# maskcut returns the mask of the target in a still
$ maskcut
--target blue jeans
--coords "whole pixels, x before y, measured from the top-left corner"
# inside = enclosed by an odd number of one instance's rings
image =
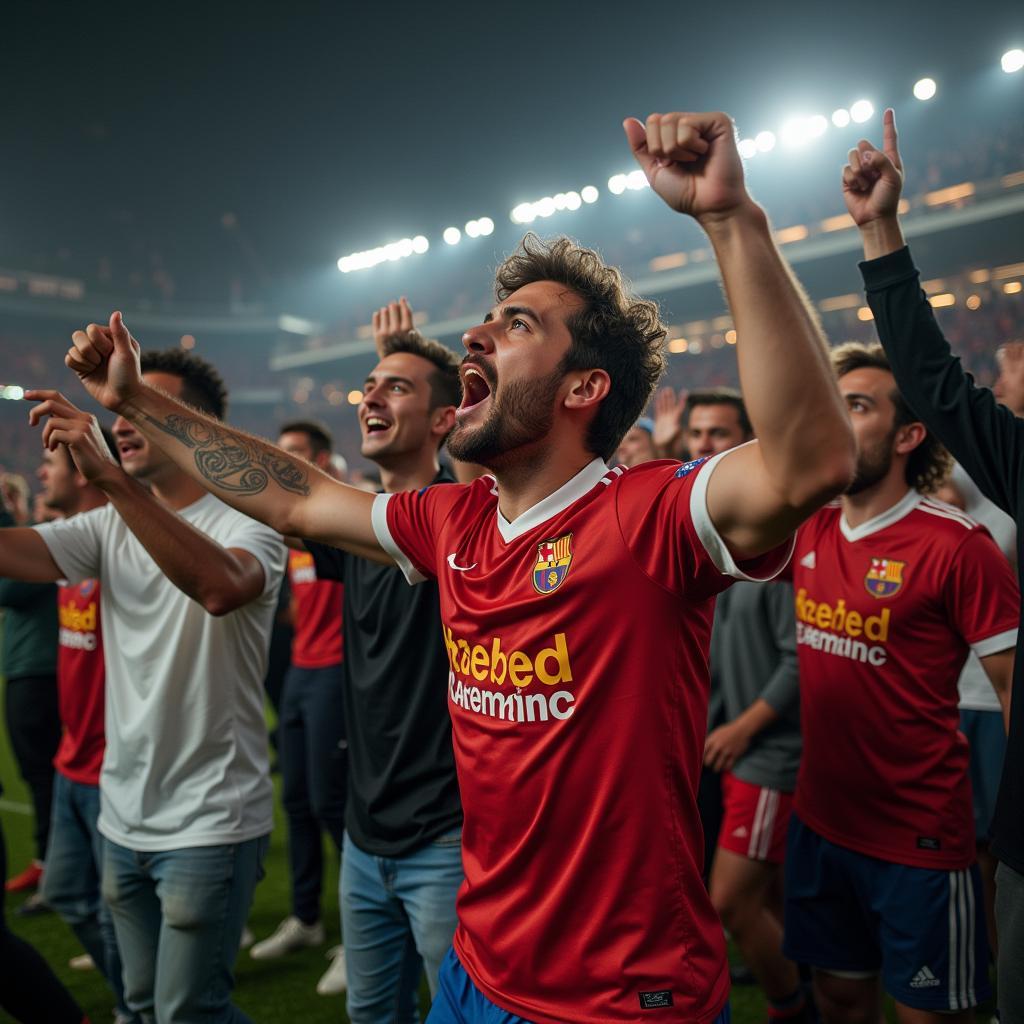
[[[309,926],[319,921],[323,871],[323,831],[327,831],[340,851],[342,842],[347,781],[347,746],[345,740],[341,665],[319,668],[290,667],[284,683],[278,730],[278,750],[282,781],[282,803],[287,816],[289,861],[292,886],[292,913]]]
[[[348,1014],[352,1024],[401,1024],[419,1021],[418,992],[421,973],[425,968],[432,997],[436,994],[440,965],[452,941],[456,924],[455,897],[464,877],[461,856],[461,830],[444,835],[413,854],[398,858],[377,857],[363,852],[345,834],[340,886],[340,897],[348,979]]]
[[[242,929],[251,905],[255,886],[263,875],[262,865],[268,844],[267,835],[241,843],[153,852],[133,851],[105,840],[102,892],[111,909],[123,962],[125,995],[128,1006],[148,1024],[191,1024],[200,1020],[214,1024],[239,1024],[250,1020],[230,1003],[233,975]]]
[[[123,1013],[128,1010],[124,1000],[121,962],[110,912],[100,893],[104,841],[97,829],[100,802],[99,787],[73,781],[57,771],[55,779],[46,866],[42,883],[44,901],[67,923],[108,981],[114,993],[118,1011]]]

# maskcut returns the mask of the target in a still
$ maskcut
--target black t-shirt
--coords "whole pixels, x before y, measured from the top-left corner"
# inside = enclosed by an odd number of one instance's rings
[[[399,568],[381,565],[322,544],[305,542],[315,561],[317,578],[343,581],[344,696],[348,746],[348,792],[345,826],[352,841],[363,851],[376,856],[399,857],[413,853],[437,837],[461,826],[462,814],[453,753],[447,698],[448,661],[443,639],[436,581],[410,586]],[[442,470],[434,484],[455,482],[447,470]]]

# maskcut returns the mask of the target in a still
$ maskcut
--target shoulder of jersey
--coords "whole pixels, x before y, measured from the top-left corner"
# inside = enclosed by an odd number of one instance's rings
[[[981,524],[959,508],[926,495],[921,495],[914,509],[914,514],[926,516],[927,530],[932,531],[949,533],[955,542],[961,540],[965,532],[977,529]]]

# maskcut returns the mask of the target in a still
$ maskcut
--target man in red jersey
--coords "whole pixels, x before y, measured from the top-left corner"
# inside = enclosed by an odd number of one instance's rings
[[[649,1019],[709,1023],[727,1011],[728,976],[722,932],[701,880],[701,842],[694,795],[706,728],[707,652],[714,595],[735,578],[768,578],[786,562],[794,529],[849,482],[854,462],[853,442],[814,316],[773,243],[766,215],[747,195],[732,122],[725,114],[670,114],[624,123],[630,146],[656,192],[673,210],[696,217],[714,245],[739,337],[738,356],[750,417],[760,440],[708,461],[608,469],[606,462],[648,401],[662,371],[664,330],[653,305],[628,295],[618,272],[565,238],[547,245],[530,236],[498,271],[496,307],[464,336],[463,399],[449,446],[454,457],[486,464],[496,478],[377,497],[345,487],[265,443],[200,415],[141,382],[137,346],[119,316],[75,334],[67,362],[101,404],[117,408],[198,481],[285,534],[314,538],[402,566],[411,580],[437,577],[449,663],[449,703],[465,820],[458,930],[442,971],[430,1021],[526,1019],[541,1024]]]
[[[804,745],[786,861],[785,951],[791,959],[814,966],[816,1000],[824,1021],[878,1021],[883,987],[896,999],[902,1021],[974,1020],[972,1007],[988,996],[988,953],[975,851],[967,741],[959,731],[957,679],[969,651],[978,655],[1008,715],[1019,594],[1011,569],[987,531],[960,511],[926,496],[949,471],[950,458],[901,399],[882,347],[850,343],[832,352],[839,386],[847,404],[859,447],[857,475],[841,502],[820,511],[799,531],[793,566]]]
[[[58,589],[59,641],[57,667],[57,683],[62,736],[54,762],[55,782],[46,870],[42,882],[42,897],[66,922],[107,979],[115,995],[117,1011],[122,1020],[133,1019],[124,1002],[121,962],[111,917],[100,891],[103,841],[97,827],[100,808],[99,780],[105,746],[105,671],[100,614],[100,584],[95,578],[72,584],[62,583]],[[77,469],[67,448],[44,452],[37,474],[46,508],[67,518],[107,504],[106,495],[87,481]],[[117,450],[111,434],[103,434],[112,453]]]
[[[324,943],[320,909],[323,873],[323,831],[328,833],[340,853],[344,833],[346,750],[342,689],[342,584],[318,578],[312,555],[308,551],[289,550],[288,571],[294,615],[294,630],[290,665],[281,696],[278,744],[282,781],[282,801],[287,817],[292,909],[273,934],[252,946],[249,954],[256,960],[274,959],[296,950]],[[300,419],[283,425],[277,443],[286,452],[328,473],[330,469],[333,441],[325,425]],[[333,959],[331,986],[337,993],[345,990],[343,951],[338,947]]]

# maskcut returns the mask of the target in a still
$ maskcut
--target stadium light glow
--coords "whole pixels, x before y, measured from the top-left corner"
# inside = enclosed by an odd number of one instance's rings
[[[347,400],[350,405],[359,405],[363,399],[363,395],[362,391],[355,389],[348,391]]]
[[[739,141],[737,147],[740,156],[745,159],[750,159],[757,155],[758,149],[755,140],[750,138],[744,138]]]
[[[462,233],[457,227],[451,226],[444,230],[443,235],[443,240],[449,245],[453,246],[459,243],[462,237]]]
[[[608,179],[608,190],[614,195],[620,195],[627,189],[626,180],[626,175],[622,174],[617,174]]]
[[[1012,74],[1021,71],[1024,67],[1024,50],[1017,48],[1008,51],[1001,56],[1001,66],[1003,71],[1008,74]]]
[[[580,196],[583,202],[587,204],[591,204],[597,201],[599,197],[599,190],[594,186],[588,185],[581,189]]]
[[[850,108],[850,115],[852,120],[856,123],[863,123],[869,120],[874,114],[874,106],[869,100],[863,99],[854,103]]]
[[[851,120],[850,112],[845,108],[839,108],[832,112],[831,118],[832,122],[835,127],[842,128],[847,127]]]
[[[803,116],[791,118],[781,127],[780,134],[783,143],[792,147],[802,146],[825,133],[828,126],[828,121],[823,115],[814,115],[809,117]]]
[[[480,232],[477,220],[471,220],[465,224],[465,233],[468,237],[475,238],[479,236]]]
[[[0,388],[0,398],[11,400],[22,400],[24,397],[24,389],[16,385],[8,385]]]
[[[931,78],[926,77],[921,79],[916,82],[913,88],[913,93],[916,98],[921,101],[927,101],[935,96],[937,89],[935,81]]]
[[[369,269],[383,262],[400,260],[415,254],[423,254],[429,250],[429,242],[425,236],[418,235],[413,238],[406,238],[369,250],[354,253],[339,259],[337,263],[339,271],[346,274],[356,270]]]
[[[758,151],[764,153],[770,152],[776,146],[776,136],[770,131],[765,130],[758,133],[755,137],[754,141]]]

